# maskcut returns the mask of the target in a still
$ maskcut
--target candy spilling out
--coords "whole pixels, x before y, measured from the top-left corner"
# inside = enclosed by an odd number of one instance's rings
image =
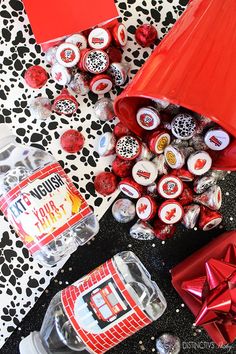
[[[116,155],[112,165],[113,172],[106,173],[106,180],[98,185],[97,180],[103,177],[103,173],[97,176],[95,180],[95,190],[104,195],[108,195],[114,191],[118,184],[120,190],[128,197],[136,200],[136,210],[129,208],[127,199],[119,199],[113,207],[113,214],[116,220],[120,222],[131,221],[137,214],[139,221],[130,229],[130,235],[136,239],[151,240],[155,236],[162,240],[173,237],[176,229],[176,224],[180,222],[188,229],[192,229],[198,225],[200,229],[207,231],[216,227],[222,222],[222,216],[219,210],[222,203],[222,194],[220,186],[216,184],[226,176],[226,172],[211,169],[215,154],[227,147],[230,142],[229,134],[210,120],[193,112],[163,101],[157,100],[151,105],[139,108],[136,115],[137,123],[144,129],[143,140],[136,136],[120,122],[115,127],[113,133],[108,132],[102,135],[99,140],[97,150],[100,156]]]

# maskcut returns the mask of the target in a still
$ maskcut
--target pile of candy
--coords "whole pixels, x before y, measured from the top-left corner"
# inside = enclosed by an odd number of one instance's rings
[[[113,85],[120,86],[126,82],[129,68],[127,64],[122,63],[122,48],[126,45],[128,36],[125,26],[121,23],[115,21],[109,28],[103,27],[98,27],[67,37],[64,42],[60,43],[58,46],[50,47],[45,54],[45,59],[51,66],[51,76],[56,83],[62,86],[68,86],[75,94],[82,95],[87,94],[90,90],[94,93],[99,95],[107,93],[112,89]],[[68,91],[63,91],[59,98],[55,100],[53,108],[57,113],[62,114],[71,115],[77,110],[78,104],[73,96],[69,95]],[[47,81],[48,75],[45,69],[40,66],[31,66],[25,73],[24,77],[27,84],[33,88],[41,88]],[[35,103],[39,106],[40,100]],[[31,106],[35,107],[34,101]]]
[[[104,195],[112,194],[118,187],[128,198],[137,199],[136,208],[131,200],[120,199],[115,202],[112,209],[113,215],[118,222],[125,223],[134,219],[137,213],[139,220],[130,230],[130,235],[135,238],[148,240],[157,237],[164,240],[173,236],[176,229],[176,223],[181,222],[187,229],[192,229],[198,224],[200,229],[207,231],[216,227],[222,222],[222,216],[219,211],[222,201],[221,187],[217,185],[219,180],[224,179],[226,171],[211,170],[213,160],[216,153],[226,148],[230,142],[230,135],[211,120],[186,109],[157,99],[152,105],[140,108],[136,115],[137,123],[143,128],[145,133],[142,140],[126,128],[121,122],[115,126],[113,133],[107,132],[101,136],[98,145],[97,151],[100,156],[117,155],[112,164],[112,172],[103,172],[95,177],[95,190]],[[147,222],[152,221],[152,226]]]

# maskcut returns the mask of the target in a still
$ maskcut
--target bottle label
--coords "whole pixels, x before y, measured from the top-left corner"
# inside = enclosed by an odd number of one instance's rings
[[[117,271],[112,260],[109,260],[73,285],[63,290],[61,296],[64,309],[74,329],[86,346],[90,349],[92,353],[100,354],[104,353],[131,335],[152,322],[137,304],[126,288],[124,283]]]
[[[53,163],[38,171],[22,181],[19,185],[12,189],[0,199],[0,208],[5,216],[13,227],[20,238],[31,254],[33,254],[55,239],[65,231],[77,223],[86,216],[91,213],[91,210],[70,179],[62,168],[59,163]]]

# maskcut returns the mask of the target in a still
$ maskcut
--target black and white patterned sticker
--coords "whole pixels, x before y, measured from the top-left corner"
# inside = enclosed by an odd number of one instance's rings
[[[110,166],[113,157],[100,158],[95,149],[99,137],[104,133],[110,131],[115,122],[105,123],[97,120],[93,112],[93,106],[98,97],[91,93],[82,97],[77,97],[79,104],[79,109],[72,117],[60,116],[53,114],[45,121],[39,121],[30,115],[29,104],[32,99],[40,95],[47,96],[52,100],[59,94],[61,88],[51,78],[41,90],[34,90],[26,86],[23,77],[24,70],[33,65],[41,65],[50,71],[46,64],[40,46],[36,44],[26,15],[21,1],[15,0],[2,0],[1,4],[0,15],[1,34],[0,39],[0,61],[3,65],[3,69],[0,74],[0,123],[7,123],[17,136],[19,142],[41,148],[52,153],[65,169],[87,201],[94,209],[100,219],[117,195],[117,192],[111,197],[103,198],[95,192],[93,184],[94,175]],[[11,333],[34,304],[61,267],[62,263],[50,270],[41,267],[29,257],[28,253],[3,216],[0,216],[0,319],[0,348]],[[130,78],[136,73],[149,56],[153,48],[142,48],[133,40],[136,27],[144,23],[153,23],[157,27],[160,39],[167,33],[187,4],[188,0],[128,0],[124,1],[118,0],[117,5],[124,23],[128,30],[128,41],[124,54],[124,59],[131,65]],[[82,152],[76,155],[69,155],[61,149],[59,142],[60,135],[68,129],[79,129],[86,138],[86,142]],[[110,96],[113,98],[120,92],[120,88],[114,88]]]

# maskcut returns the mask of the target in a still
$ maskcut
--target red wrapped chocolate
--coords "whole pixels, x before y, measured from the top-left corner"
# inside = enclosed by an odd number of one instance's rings
[[[24,75],[24,78],[27,84],[32,88],[41,88],[46,83],[48,79],[48,75],[46,71],[43,67],[36,65],[34,66],[32,66],[27,69]]]
[[[235,315],[236,299],[236,231],[233,231],[225,233],[192,255],[173,269],[172,270],[172,283],[178,293],[196,317],[196,324],[202,325],[214,342],[220,347],[228,343],[232,343],[236,338],[236,319]]]
[[[148,24],[143,24],[136,29],[135,36],[137,43],[143,47],[148,47],[155,43],[156,40],[158,36],[156,28],[152,25]]]
[[[94,182],[94,186],[96,191],[104,196],[107,196],[113,193],[117,188],[118,184],[116,176],[111,172],[100,172],[95,178]]]

